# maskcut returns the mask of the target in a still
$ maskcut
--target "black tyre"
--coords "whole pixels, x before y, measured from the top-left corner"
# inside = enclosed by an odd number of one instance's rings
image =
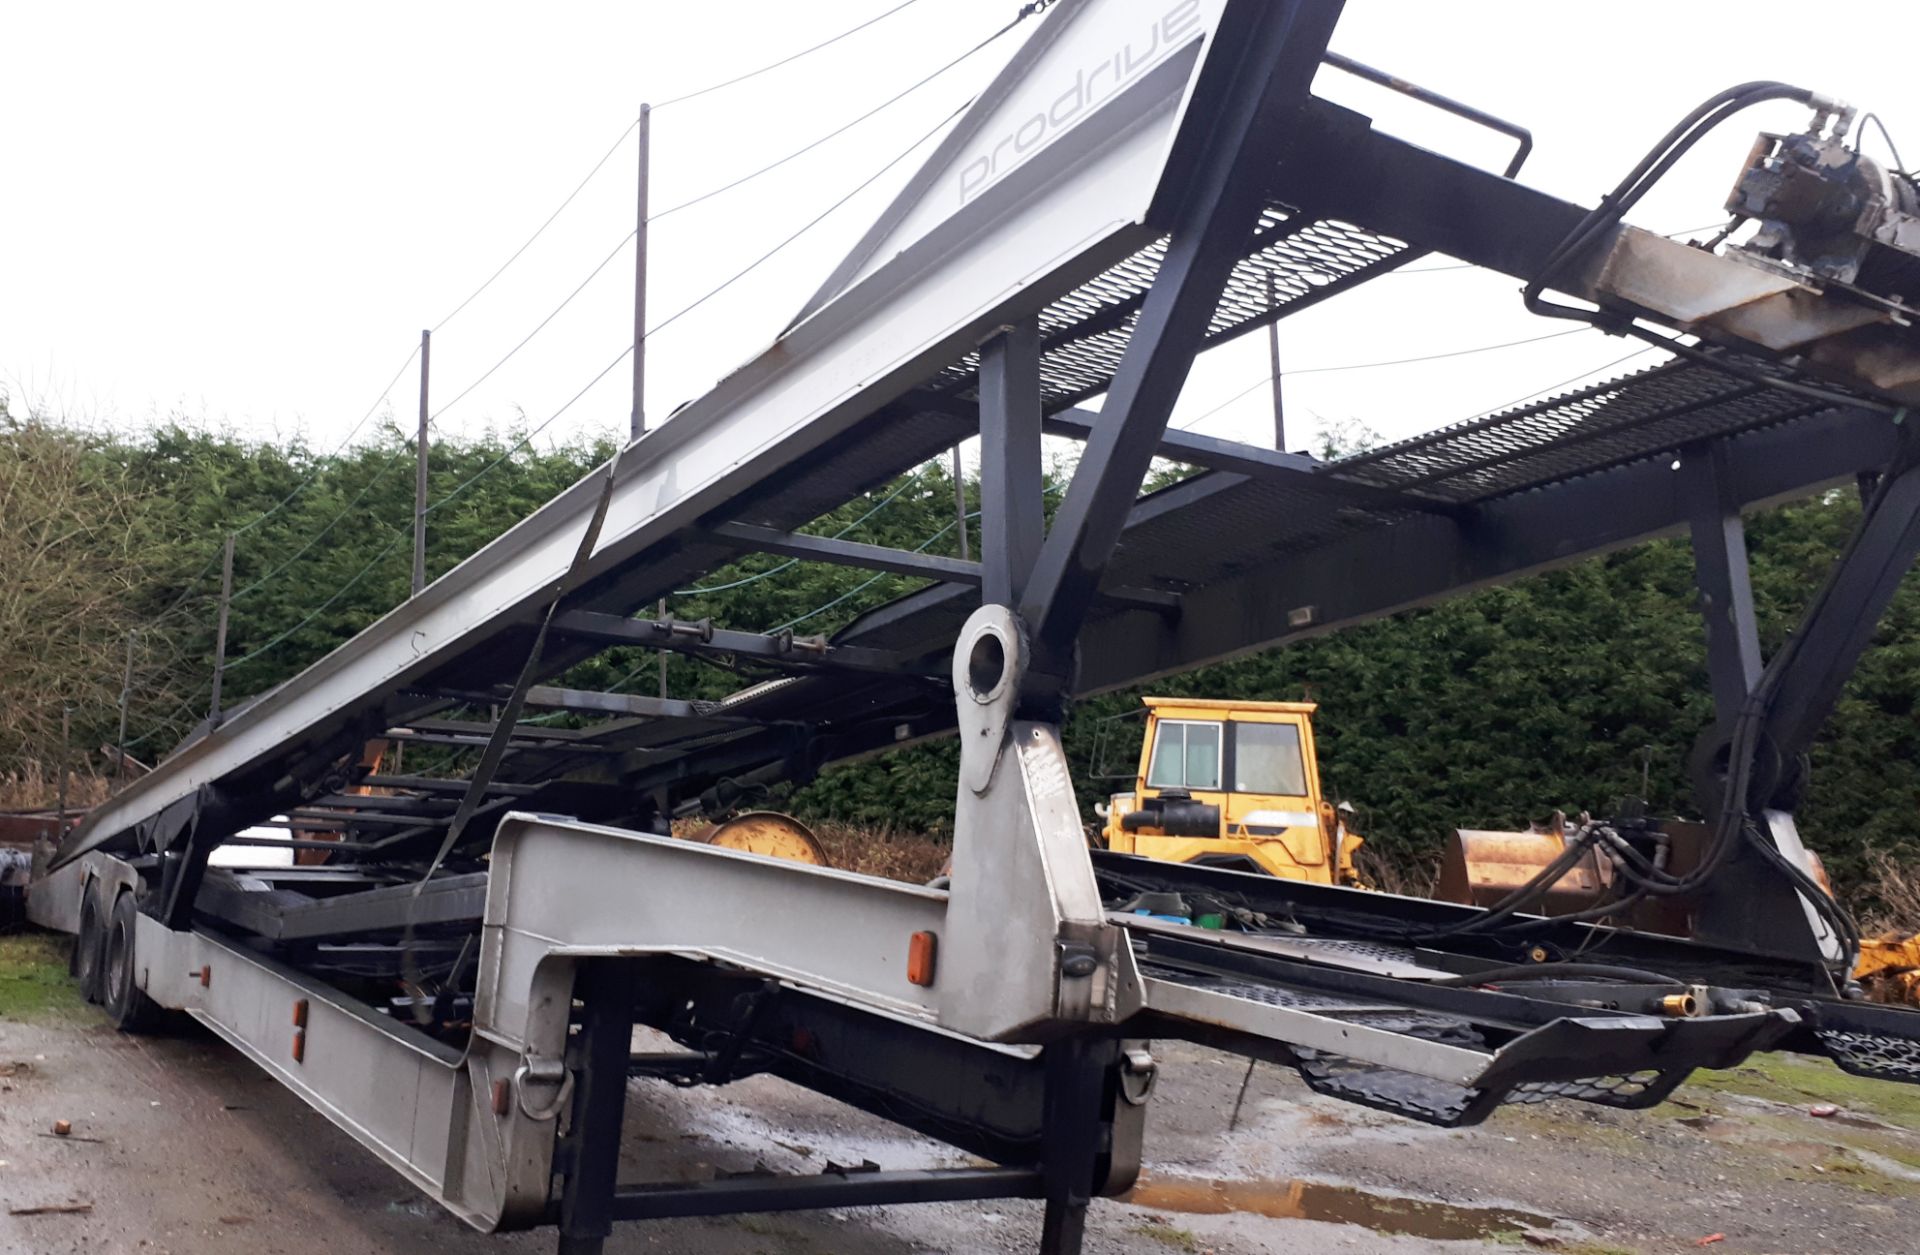
[[[83,894],[79,923],[70,966],[80,994],[87,1002],[98,1003],[102,995],[100,976],[104,951],[105,935],[96,886],[89,884]]]
[[[104,1007],[115,1026],[125,1032],[140,1032],[151,1026],[158,1014],[157,1006],[137,987],[135,943],[137,913],[131,892],[123,892],[116,899],[107,921],[105,959],[101,969]]]

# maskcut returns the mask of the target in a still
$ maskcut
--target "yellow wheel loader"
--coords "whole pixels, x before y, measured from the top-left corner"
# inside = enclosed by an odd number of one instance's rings
[[[1148,697],[1145,734],[1133,791],[1113,795],[1104,808],[1106,846],[1112,850],[1165,860],[1261,872],[1284,878],[1326,884],[1358,884],[1352,856],[1362,841],[1348,823],[1352,811],[1334,807],[1322,795],[1312,730],[1313,703],[1164,698]]]

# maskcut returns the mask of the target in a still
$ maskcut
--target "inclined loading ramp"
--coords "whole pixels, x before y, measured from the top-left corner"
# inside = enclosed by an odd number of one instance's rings
[[[1755,653],[1750,608],[1705,617],[1717,703],[1729,738],[1760,736],[1782,763],[1805,749],[1920,543],[1920,483],[1891,412],[1914,398],[1912,327],[1872,294],[1610,224],[1568,265],[1556,253],[1590,211],[1398,140],[1310,92],[1339,4],[1062,0],[775,346],[362,634],[193,740],[91,814],[60,848],[44,890],[87,878],[90,910],[136,901],[145,995],[198,1016],[438,1199],[483,1229],[556,1221],[567,1250],[594,1251],[614,1218],[1011,1195],[1047,1198],[1045,1250],[1075,1251],[1086,1199],[1131,1181],[1156,1037],[1185,1037],[1292,1064],[1319,1091],[1446,1125],[1480,1120],[1502,1102],[1563,1097],[1630,1107],[1657,1102],[1696,1067],[1728,1067],[1758,1048],[1816,1049],[1865,1074],[1914,1080],[1920,1016],[1836,997],[1845,941],[1775,866],[1799,857],[1788,781],[1771,777],[1740,803],[1755,834],[1698,893],[1698,940],[1680,941],[1586,921],[1490,920],[1467,908],[1087,852],[1057,736],[1064,702],[1373,618],[1660,535],[1690,534],[1709,604],[1746,585],[1739,512],[1877,475],[1861,531],[1799,633],[1810,648],[1759,680],[1728,661]],[[1703,348],[1655,367],[1333,463],[1166,428],[1193,355],[1438,252],[1525,280],[1557,266],[1555,288],[1611,315],[1699,334]],[[628,1073],[716,1084],[757,1070],[780,1074],[985,1156],[997,1169],[618,1188],[613,1176]],[[959,732],[953,888],[923,889],[715,850],[660,835],[667,821],[854,757]],[[824,640],[649,617],[656,599],[754,551],[926,577],[929,583]],[[892,550],[793,530],[975,434],[983,440],[981,561]],[[573,664],[615,644],[675,650],[768,677],[715,704],[571,691],[555,684]],[[338,837],[324,865],[239,872],[205,867],[212,846],[273,817]],[[354,764],[373,739],[489,749],[474,779],[372,776]],[[1114,92],[1001,168],[1032,109],[1090,64],[1114,64]],[[1588,975],[1493,986],[1518,955],[1593,955],[1663,976],[1652,983]],[[1208,896],[1237,926],[1208,936],[1123,912],[1143,890]],[[1086,452],[1050,528],[1040,528],[1041,431],[1083,439]],[[629,1058],[634,1022],[669,1031],[684,1053]],[[1197,468],[1172,487],[1136,495],[1153,456]],[[491,707],[585,715],[582,727],[477,717]],[[364,1078],[408,1077],[405,1129]],[[292,1028],[260,1004],[297,994]],[[374,991],[398,979],[417,993],[379,1005]]]

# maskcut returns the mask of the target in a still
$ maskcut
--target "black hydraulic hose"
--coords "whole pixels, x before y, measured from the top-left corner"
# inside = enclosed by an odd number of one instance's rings
[[[1587,850],[1598,838],[1598,826],[1589,826],[1567,845],[1565,850],[1533,877],[1478,915],[1451,926],[1409,934],[1409,938],[1435,940],[1484,931],[1517,912],[1540,897],[1574,867]]]
[[[1789,99],[1811,104],[1816,98],[1813,92],[1781,82],[1764,80],[1746,83],[1718,92],[1679,121],[1564,239],[1550,254],[1542,269],[1524,289],[1523,297],[1529,311],[1545,316],[1593,321],[1591,312],[1575,307],[1541,300],[1541,291],[1604,231],[1614,226],[1679,159],[1720,122],[1753,105],[1776,99]]]

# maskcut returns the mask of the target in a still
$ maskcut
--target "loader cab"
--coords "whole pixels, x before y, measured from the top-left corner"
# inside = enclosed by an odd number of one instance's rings
[[[1339,816],[1321,795],[1311,717],[1316,705],[1308,702],[1222,701],[1149,697],[1142,746],[1133,790],[1110,798],[1104,834],[1109,849],[1170,861],[1197,863],[1320,883],[1352,883],[1352,854],[1360,839],[1345,832]]]

